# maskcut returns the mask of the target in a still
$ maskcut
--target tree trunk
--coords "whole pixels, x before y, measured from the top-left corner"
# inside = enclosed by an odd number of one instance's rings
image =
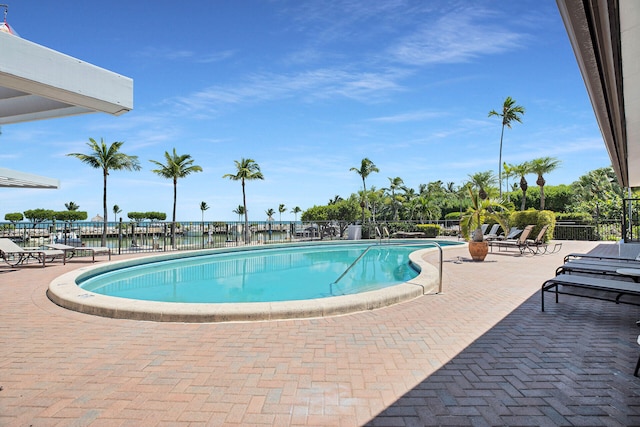
[[[249,243],[248,219],[248,212],[246,202],[245,185],[245,181],[243,177],[242,182],[243,203],[245,220],[244,229],[244,233],[245,244]]]
[[[171,242],[172,248],[176,248],[176,214],[177,192],[177,179],[174,178],[173,204],[171,231]]]
[[[103,172],[103,230],[101,240],[101,246],[106,247],[107,225],[107,181],[108,171],[105,169]]]
[[[528,184],[524,176],[522,176],[520,182],[520,186],[522,190],[522,194],[521,211],[524,211],[526,207],[526,192],[528,188]]]

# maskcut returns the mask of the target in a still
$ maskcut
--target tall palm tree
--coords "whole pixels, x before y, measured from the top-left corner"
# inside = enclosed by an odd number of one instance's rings
[[[118,151],[125,142],[117,141],[108,146],[101,137],[100,144],[91,138],[87,144],[91,150],[91,154],[75,153],[70,153],[68,156],[76,157],[82,162],[96,169],[101,169],[103,173],[103,228],[101,242],[101,246],[106,246],[107,226],[107,179],[110,170],[120,170],[137,171],[141,169],[137,156],[128,155]]]
[[[300,207],[296,206],[291,211],[291,213],[294,213],[294,217],[296,222],[297,222],[297,214],[301,212],[302,211]]]
[[[502,117],[502,126],[500,142],[499,163],[499,172],[498,176],[499,184],[499,198],[502,199],[502,151],[504,130],[505,126],[511,129],[511,122],[515,121],[521,123],[521,116],[526,112],[523,106],[515,105],[516,101],[508,96],[503,103],[502,112],[498,112],[495,110],[491,110],[488,115],[489,117],[494,116]]]
[[[503,162],[504,178],[505,176],[506,185],[507,197],[507,201],[510,202],[510,201],[509,177],[514,176],[514,171],[513,169],[514,165],[508,164],[505,162]]]
[[[286,209],[285,204],[279,204],[278,210],[279,214],[279,222],[283,222],[282,221],[281,217],[282,213],[286,212]]]
[[[159,167],[157,169],[153,169],[152,172],[162,177],[173,180],[173,205],[171,231],[171,243],[173,247],[175,244],[175,232],[177,196],[177,182],[179,178],[183,178],[193,173],[202,171],[201,167],[197,165],[193,165],[194,161],[189,154],[178,155],[174,147],[172,154],[165,151],[165,156],[166,164],[155,160],[151,160],[149,161]]]
[[[549,157],[541,157],[543,158],[538,158],[531,161],[531,172],[535,173],[538,177],[536,183],[540,188],[540,210],[544,210],[545,206],[544,186],[546,182],[543,175],[548,173],[554,170],[560,165],[561,161],[555,158]]]
[[[241,158],[240,161],[235,160],[236,174],[227,174],[223,175],[223,178],[228,178],[234,181],[241,181],[243,197],[243,204],[245,221],[244,228],[244,235],[245,243],[249,243],[248,222],[248,218],[246,201],[245,182],[248,180],[254,180],[258,179],[263,180],[264,178],[263,174],[261,173],[259,165],[252,159],[248,158]]]
[[[366,185],[366,179],[371,173],[375,172],[379,172],[379,170],[375,164],[368,158],[364,158],[361,160],[361,164],[359,168],[355,167],[350,168],[350,171],[354,171],[362,178],[363,184],[364,198],[362,208],[362,212],[363,224],[365,217],[365,209],[368,205]]]
[[[202,221],[204,224],[204,212],[209,209],[209,207],[205,201],[202,201],[200,205],[200,209],[202,214]]]
[[[522,192],[521,211],[524,211],[526,206],[526,194],[528,187],[528,183],[526,179],[526,175],[532,173],[531,168],[531,162],[524,162],[516,165],[511,165],[511,169],[514,175],[520,177],[520,181],[519,185]]]

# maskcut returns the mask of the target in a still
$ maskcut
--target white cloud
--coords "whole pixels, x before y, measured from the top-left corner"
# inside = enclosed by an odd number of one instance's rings
[[[479,23],[479,18],[486,20],[486,14],[479,10],[454,10],[432,23],[425,23],[419,30],[403,39],[397,44],[389,49],[390,53],[398,62],[411,65],[418,65],[467,62],[479,56],[506,52],[519,48],[523,42],[524,36],[520,34],[494,24],[487,23],[483,24]]]

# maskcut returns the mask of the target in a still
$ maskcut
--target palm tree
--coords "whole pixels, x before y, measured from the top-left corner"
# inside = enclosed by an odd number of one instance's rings
[[[273,215],[275,214],[275,210],[273,208],[269,208],[269,209],[265,211],[265,213],[267,216],[267,221],[273,221]]]
[[[238,215],[238,222],[242,221],[241,220],[241,216],[244,215],[244,207],[241,205],[240,204],[237,208],[232,211],[234,213]]]
[[[483,200],[487,199],[489,195],[490,187],[494,184],[496,180],[495,175],[493,175],[492,171],[486,171],[484,172],[478,172],[474,174],[469,175],[470,181],[476,188],[478,192],[478,196]]]
[[[514,165],[508,164],[505,162],[503,162],[504,175],[506,182],[506,191],[508,192],[507,197],[507,201],[510,202],[509,178],[514,175]]]
[[[117,204],[113,206],[112,210],[114,214],[114,217],[118,214],[122,212],[122,211],[118,205]]]
[[[515,176],[520,176],[520,188],[522,192],[521,211],[524,211],[526,206],[526,194],[528,187],[528,183],[526,179],[526,175],[532,172],[531,169],[531,162],[524,162],[517,165],[512,165],[511,168],[512,171]]]
[[[521,123],[521,117],[519,117],[525,113],[524,107],[515,104],[515,100],[508,96],[505,100],[503,104],[502,112],[500,113],[494,110],[491,110],[488,115],[489,117],[494,116],[502,117],[502,126],[500,142],[499,165],[499,172],[498,176],[499,184],[499,198],[502,199],[502,151],[504,130],[505,126],[511,129],[511,122],[516,121]]]
[[[404,184],[403,180],[399,177],[392,178],[388,177],[389,182],[390,182],[389,186],[386,190],[390,193],[390,202],[392,206],[393,212],[393,220],[396,221],[398,220],[398,206],[402,201],[403,199],[396,196],[395,191],[402,188]]]
[[[252,159],[248,158],[243,158],[239,161],[235,161],[236,170],[236,174],[227,174],[223,175],[223,178],[228,178],[234,181],[241,181],[243,197],[243,204],[245,221],[244,234],[245,243],[249,243],[248,224],[248,218],[246,201],[245,184],[246,180],[254,180],[258,179],[263,180],[264,178],[263,174],[261,173],[259,165]]]
[[[92,137],[87,144],[91,150],[91,154],[75,153],[71,153],[67,155],[76,158],[94,168],[103,170],[103,229],[101,241],[101,246],[106,246],[107,224],[107,179],[110,170],[120,170],[137,171],[141,169],[137,156],[130,156],[118,151],[124,143],[120,141],[113,142],[111,145],[107,146],[103,139],[98,144]]]
[[[296,206],[291,211],[291,213],[294,213],[295,221],[296,223],[297,221],[297,214],[301,212],[302,211],[300,207]]]
[[[149,161],[159,167],[158,169],[153,169],[152,172],[160,176],[168,179],[172,179],[173,183],[173,205],[171,231],[171,243],[173,247],[175,244],[175,232],[177,196],[177,182],[179,178],[183,178],[193,173],[202,171],[201,167],[197,165],[193,165],[194,161],[189,154],[177,155],[175,147],[172,154],[165,151],[165,155],[166,165],[156,160],[151,160]]]
[[[286,212],[286,209],[285,204],[279,204],[278,210],[279,214],[279,222],[283,222],[282,221],[281,217],[282,213]]]
[[[362,206],[362,220],[364,225],[365,213],[365,209],[368,204],[366,186],[366,179],[371,173],[375,172],[379,172],[379,170],[375,164],[371,160],[367,158],[362,158],[360,168],[353,167],[349,170],[356,172],[362,178],[363,184],[364,198]]]
[[[79,205],[78,205],[72,201],[68,203],[65,203],[65,207],[66,207],[68,211],[76,211],[79,209]]]
[[[209,207],[205,201],[202,201],[200,205],[200,209],[202,214],[202,221],[204,224],[204,212],[209,209]]]
[[[548,173],[556,169],[560,165],[561,161],[555,158],[549,157],[541,157],[543,158],[538,158],[531,161],[531,172],[535,173],[538,177],[536,183],[540,188],[540,210],[544,210],[545,206],[544,186],[546,182],[543,175]]]
[[[507,210],[505,206],[500,203],[489,198],[485,199],[480,198],[478,192],[473,190],[470,186],[465,188],[467,188],[471,201],[471,205],[464,214],[461,219],[461,227],[465,235],[470,234],[473,242],[482,242],[484,238],[481,228],[482,223],[488,219],[494,220],[499,223],[504,230],[508,230],[508,227],[505,214]]]

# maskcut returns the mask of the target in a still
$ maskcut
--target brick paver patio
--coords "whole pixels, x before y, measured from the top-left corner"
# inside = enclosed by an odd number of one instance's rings
[[[403,425],[640,425],[640,379],[632,375],[640,350],[635,340],[640,331],[634,324],[640,317],[640,308],[566,296],[556,305],[549,299],[546,313],[540,312],[540,284],[552,275],[566,253],[588,251],[597,245],[589,242],[565,242],[561,253],[534,257],[490,254],[484,263],[470,263],[465,248],[445,251],[444,294],[427,296],[387,308],[330,318],[249,323],[193,324],[143,322],[102,318],[69,311],[52,304],[44,294],[50,279],[85,264],[82,260],[14,270],[0,268],[0,426],[106,426],[313,425],[318,426]]]

